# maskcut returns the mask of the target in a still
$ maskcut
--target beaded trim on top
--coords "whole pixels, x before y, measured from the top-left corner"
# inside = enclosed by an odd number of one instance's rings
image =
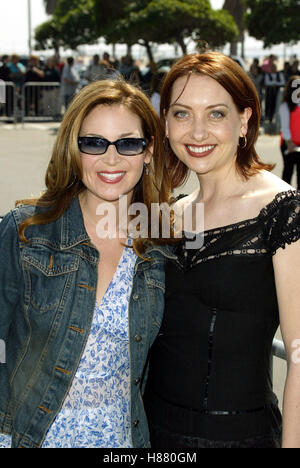
[[[193,236],[184,236],[174,252],[177,256],[176,264],[183,269],[188,269],[200,263],[228,256],[234,256],[243,255],[247,256],[260,255],[274,255],[279,247],[285,248],[286,244],[290,244],[297,241],[300,237],[300,191],[289,190],[289,191],[278,193],[270,203],[265,206],[255,218],[245,220],[229,225],[208,230]],[[204,242],[202,247],[196,250],[185,248],[185,242],[195,240],[197,236],[202,236]]]

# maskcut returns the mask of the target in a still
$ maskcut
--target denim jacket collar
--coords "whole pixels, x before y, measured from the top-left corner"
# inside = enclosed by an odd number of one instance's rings
[[[62,249],[67,249],[79,243],[86,241],[91,241],[85,229],[84,224],[82,213],[78,197],[76,197],[72,202],[61,218],[61,242]],[[172,259],[177,259],[176,255],[174,255],[172,245],[152,245],[146,250],[147,254],[149,254],[156,251],[159,252],[166,257]]]
[[[44,230],[42,237],[39,225],[29,227],[28,229],[30,233],[29,238],[32,243],[39,243],[43,242],[50,243],[62,250],[66,250],[86,241],[92,247],[89,236],[85,229],[83,217],[78,196],[77,195],[63,214],[55,223],[51,223],[52,227],[51,232],[47,232],[46,238]],[[169,259],[176,259],[176,255],[174,255],[173,250],[174,248],[170,245],[155,245],[151,244],[147,249],[145,253],[145,257],[149,256],[153,258],[160,254]],[[142,258],[138,258],[136,266],[141,263],[146,262]]]

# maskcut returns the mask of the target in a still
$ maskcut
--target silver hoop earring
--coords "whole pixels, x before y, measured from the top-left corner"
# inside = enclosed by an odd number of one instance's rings
[[[248,142],[247,139],[246,135],[243,137],[240,138],[244,138],[244,145],[242,146],[239,145],[241,149],[247,148],[246,147]]]

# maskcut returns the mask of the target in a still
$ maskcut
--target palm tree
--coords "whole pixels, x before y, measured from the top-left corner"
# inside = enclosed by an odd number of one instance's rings
[[[244,35],[245,29],[243,20],[246,8],[245,5],[244,0],[225,0],[222,8],[228,10],[233,17],[239,29],[240,33],[239,37],[235,41],[231,43],[230,51],[231,55],[237,55],[238,42],[242,42],[242,55],[244,59]]]
[[[53,14],[55,9],[58,2],[58,0],[44,0],[45,7],[46,9],[46,13],[50,15],[52,15]]]

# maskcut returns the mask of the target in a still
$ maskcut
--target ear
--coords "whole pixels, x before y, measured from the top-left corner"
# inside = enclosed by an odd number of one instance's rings
[[[252,109],[249,107],[248,107],[244,109],[244,110],[240,115],[241,122],[241,126],[240,137],[243,137],[247,135],[248,129],[248,123],[252,115]]]
[[[144,161],[144,163],[149,164],[151,162],[152,154],[153,156],[154,144],[154,138],[152,137],[151,141],[149,143],[145,152]]]

